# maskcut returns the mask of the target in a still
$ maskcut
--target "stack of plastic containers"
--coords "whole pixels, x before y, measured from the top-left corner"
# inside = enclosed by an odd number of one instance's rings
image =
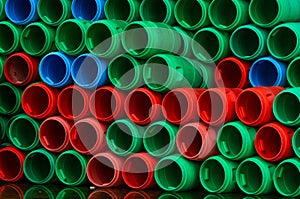
[[[158,187],[163,190],[172,192],[197,190],[203,187],[206,191],[217,194],[239,192],[251,195],[280,194],[287,197],[300,197],[300,79],[299,75],[300,69],[300,0],[134,0],[0,0],[0,122],[1,137],[0,162],[0,179],[6,182],[17,182],[25,179],[38,185],[25,193],[31,198],[38,190],[48,193],[48,189],[40,185],[58,182],[68,186],[93,185],[101,188],[118,187],[125,184],[132,189],[146,189]],[[75,188],[67,188],[57,194],[59,198],[69,194],[74,194],[84,198],[87,193]],[[90,199],[105,194],[113,198],[113,193],[104,193],[100,190],[93,193]],[[184,198],[179,194],[161,195],[161,198]],[[133,192],[124,197],[143,197],[143,192]],[[11,187],[23,196],[24,191]]]

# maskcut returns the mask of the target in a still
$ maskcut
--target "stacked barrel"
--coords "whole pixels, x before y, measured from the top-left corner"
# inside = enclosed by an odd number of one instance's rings
[[[25,179],[38,185],[59,182],[65,185],[74,186],[93,184],[100,188],[118,187],[124,184],[133,189],[146,189],[158,187],[166,191],[186,191],[203,188],[210,193],[224,193],[241,192],[251,195],[279,194],[289,197],[300,196],[300,76],[300,0],[100,0],[0,0],[0,7],[0,124],[2,145],[0,151],[0,179],[7,182],[17,182]]]

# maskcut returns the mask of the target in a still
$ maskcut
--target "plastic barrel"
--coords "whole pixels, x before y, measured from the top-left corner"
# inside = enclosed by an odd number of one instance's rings
[[[59,50],[69,55],[79,55],[86,51],[85,45],[86,43],[85,35],[89,25],[91,22],[83,20],[75,19],[70,19],[61,23],[58,27],[56,31],[56,35],[55,40],[56,45]],[[72,34],[69,33],[71,32]]]
[[[57,100],[57,105],[59,113],[65,118],[69,120],[73,120],[77,121],[89,115],[89,107],[88,103],[89,103],[90,92],[80,87],[75,85],[71,85],[63,89],[59,94]]]
[[[27,179],[32,182],[38,184],[42,184],[54,182],[56,180],[55,171],[55,165],[56,155],[53,154],[49,152],[44,149],[39,149],[29,153],[26,157],[24,163],[24,173]]]
[[[291,0],[273,0],[266,2],[262,0],[253,0],[250,2],[249,9],[249,14],[253,22],[260,26],[269,28],[283,22],[298,21],[300,20],[300,14],[299,16],[300,6],[300,2]]]
[[[218,87],[235,88],[247,88],[250,84],[248,76],[250,70],[250,66],[251,66],[249,62],[233,57],[229,57],[220,61],[217,65],[216,70],[215,68],[214,78],[216,83]]]
[[[200,28],[202,28],[209,25],[210,21],[208,15],[208,8],[210,3],[208,1],[196,0],[178,0],[175,6],[174,11],[175,17],[178,23],[184,28],[190,30],[196,30]]]
[[[143,59],[152,57],[154,55],[162,53],[174,53],[178,52],[181,46],[181,38],[179,33],[175,31],[172,27],[167,24],[162,23],[158,22],[144,21],[135,21],[126,26],[124,34],[122,36],[122,43],[125,50],[127,52],[131,55],[138,58],[143,58]]]
[[[12,146],[7,146],[9,147],[5,147],[0,150],[0,179],[6,182],[16,182],[22,180],[24,176],[23,167],[24,160],[25,158],[25,154],[16,148]]]
[[[186,158],[191,160],[198,161],[203,161],[209,157],[215,155],[219,154],[219,152],[216,144],[217,138],[217,131],[214,129],[202,123],[188,123],[180,128],[176,137],[176,143],[178,151]]]
[[[221,125],[230,121],[232,121],[236,118],[235,107],[237,96],[243,91],[240,89],[236,88],[232,89],[226,88],[210,88],[212,89],[208,89],[201,94],[198,99],[198,114],[201,119],[207,124],[216,126]]]
[[[138,153],[130,156],[126,159],[123,165],[122,172],[122,176],[124,181],[130,188],[135,189],[142,189],[151,188],[155,186],[156,184],[154,177],[154,173],[156,164],[157,164],[157,160],[146,153]]]
[[[269,32],[266,30],[255,25],[249,24],[251,25],[244,25],[237,28],[232,34],[230,38],[230,48],[234,55],[241,59],[248,60],[254,60],[264,56],[267,55],[267,37]]]
[[[118,56],[111,60],[108,66],[108,76],[111,83],[116,87],[122,90],[131,90],[139,87],[145,84],[144,83],[144,82],[142,73],[144,65],[143,64],[144,62],[131,56],[127,54],[123,54]]]
[[[106,141],[109,148],[113,153],[118,155],[121,156],[127,156],[133,153],[137,153],[143,150],[143,142],[142,138],[143,138],[142,134],[144,130],[143,127],[137,125],[126,119],[122,119],[124,120],[118,120],[114,122],[108,127],[106,135]]]
[[[254,141],[256,150],[259,156],[267,161],[272,162],[276,162],[281,161],[290,157],[294,155],[292,147],[292,138],[294,133],[293,129],[285,126],[278,122],[273,122],[275,123],[270,123],[265,125],[258,129],[256,136]]]
[[[5,9],[6,15],[13,23],[21,25],[26,25],[34,21],[38,20],[37,6],[38,0],[6,0]]]
[[[142,20],[145,21],[160,22],[172,25],[175,23],[174,11],[174,7],[176,2],[175,0],[143,0],[140,6],[140,15]]]
[[[160,157],[164,157],[169,155],[176,151],[176,136],[178,132],[178,127],[166,121],[157,121],[159,122],[155,122],[148,126],[144,133],[143,138],[143,143],[146,150],[149,154],[153,156],[158,158]]]
[[[45,22],[47,24],[53,26],[57,26],[61,24],[64,21],[72,17],[71,8],[71,6],[72,0],[39,0],[38,3],[38,14],[41,20]]]
[[[291,159],[287,159],[280,163],[276,168],[274,172],[274,184],[277,191],[282,195],[286,197],[296,197],[300,195],[300,183],[298,179],[299,179],[300,173],[299,174],[300,163],[299,159],[295,158]]]
[[[55,168],[56,174],[59,180],[64,184],[70,186],[76,186],[84,184],[87,182],[86,170],[86,166],[89,159],[88,156],[83,156],[77,152],[73,150],[69,150],[64,152],[59,155],[56,161]]]
[[[106,129],[106,125],[102,124],[97,120],[93,118],[87,118],[80,120],[75,123],[70,130],[69,134],[70,138],[70,142],[74,149],[80,153],[85,155],[96,154],[100,152],[104,149],[106,148],[105,135]]]
[[[273,183],[273,174],[275,169],[274,165],[264,160],[259,157],[253,157],[245,160],[241,163],[239,165],[236,171],[236,180],[240,190],[247,194],[256,195],[264,195],[272,193],[275,191]]]
[[[1,114],[10,115],[14,115],[17,113],[21,112],[22,108],[21,105],[21,101],[22,93],[23,91],[11,84],[6,82],[0,84],[0,112]]]
[[[99,120],[105,122],[112,122],[115,120],[121,119],[121,118],[125,117],[125,112],[123,108],[122,107],[125,100],[125,93],[111,86],[105,86],[98,89],[92,94],[90,98],[89,105],[90,111],[94,117],[95,117]]]
[[[40,123],[25,114],[20,114],[22,115],[17,115],[12,118],[9,122],[7,133],[8,138],[9,138],[13,145],[22,150],[29,151],[30,151],[40,146],[39,137],[38,135]]]
[[[86,33],[86,46],[89,51],[93,54],[100,57],[107,58],[112,58],[116,57],[116,56],[124,53],[124,50],[122,44],[121,37],[123,33],[124,29],[127,25],[128,24],[124,21],[120,20],[102,20],[94,22],[90,25]]]
[[[238,117],[241,121],[247,125],[252,126],[260,126],[275,120],[272,110],[273,102],[275,98],[280,92],[285,89],[282,87],[257,87],[251,88],[246,89],[238,96],[236,104],[236,113]]]
[[[130,120],[137,124],[144,125],[160,120],[163,116],[162,115],[161,105],[162,101],[162,95],[147,88],[137,88],[129,93],[126,98],[125,103],[125,110],[126,114]]]
[[[73,0],[72,3],[72,13],[75,19],[80,19],[91,21],[94,21],[99,20],[104,18],[104,10],[105,0]]]
[[[59,91],[43,83],[35,83],[33,84],[32,84],[24,90],[21,103],[24,111],[27,115],[36,119],[41,119],[49,117],[55,115],[57,112],[57,99],[59,92]]]
[[[0,29],[2,37],[1,36],[0,43],[0,53],[6,55],[8,55],[20,50],[21,50],[20,39],[20,37],[22,29],[21,27],[12,23],[8,21],[1,21],[0,24]]]
[[[201,61],[208,62],[216,62],[226,57],[230,54],[229,41],[229,34],[226,32],[221,31],[211,27],[207,27],[209,28],[204,28],[200,30],[194,35],[192,45],[192,49],[195,56],[195,57]]]
[[[166,92],[175,88],[184,88],[188,87],[197,88],[203,80],[203,78],[198,70],[201,64],[193,61],[187,58],[169,54],[158,54],[148,59],[144,67],[143,72],[144,80],[147,86],[151,89],[158,92]]]
[[[249,2],[246,0],[215,0],[210,3],[210,5],[208,11],[209,18],[212,24],[219,29],[228,31],[233,30],[242,25],[247,23],[248,22],[250,18],[249,17],[248,10]]]
[[[155,168],[154,175],[156,182],[160,188],[166,191],[188,191],[199,187],[200,185],[198,178],[198,174],[200,166],[197,162],[190,161],[186,159],[181,156],[175,155],[171,155],[173,156],[168,156],[161,159],[157,164]]]
[[[217,141],[217,145],[220,152],[223,156],[229,159],[234,160],[241,160],[254,156],[256,153],[254,145],[254,141],[256,133],[256,129],[252,127],[247,126],[241,122],[239,121],[235,121],[237,122],[231,122],[227,123],[223,126],[221,128],[218,133]]]
[[[299,74],[300,71],[298,70],[300,69],[299,64],[300,57],[297,57],[289,63],[286,73],[288,82],[292,87],[300,87],[300,80],[297,74]]]
[[[298,128],[299,129],[295,130],[292,140],[292,145],[294,152],[297,156],[298,157],[300,158],[300,136],[299,138],[300,134],[300,129]]]
[[[39,67],[39,73],[42,80],[47,84],[52,87],[60,88],[61,87],[65,87],[73,83],[71,76],[71,67],[72,63],[74,60],[74,58],[65,54],[61,52],[53,52],[44,56],[41,61]]]
[[[138,0],[132,0],[124,1],[120,2],[119,0],[106,0],[105,6],[104,9],[105,15],[107,19],[112,19],[123,20],[129,22],[135,21],[139,19],[140,18],[139,11],[140,6],[141,2]]]
[[[270,33],[267,40],[267,43],[270,54],[276,58],[285,61],[289,61],[296,57],[300,55],[299,43],[300,33],[299,29],[300,27],[300,23],[296,22],[292,23],[293,22],[289,23],[286,23],[276,26]],[[296,3],[300,4],[300,1]]]
[[[27,85],[36,81],[39,79],[38,71],[38,67],[39,63],[38,60],[31,56],[25,53],[21,52],[20,53],[16,53],[9,56],[6,60],[4,64],[4,73],[6,80],[13,84],[17,86],[27,86]]]
[[[94,55],[90,54],[83,54],[79,56],[74,60],[74,61],[71,68],[71,75],[75,83],[81,87],[88,89],[90,89],[102,86],[106,84],[108,84],[109,80],[108,81],[107,66],[106,60],[101,59]]]
[[[43,121],[40,126],[39,132],[39,136],[40,142],[44,148],[51,152],[60,153],[67,150],[71,149],[71,145],[69,141],[69,132],[71,128],[71,124],[62,117],[58,116],[53,116],[55,117],[50,117]]]
[[[123,158],[122,158],[110,153],[101,153],[94,155],[89,161],[87,167],[87,174],[89,181],[95,185],[95,186],[103,188],[116,187],[120,185],[123,181],[122,174],[122,167],[124,163],[124,162]]]
[[[253,87],[260,86],[285,86],[287,85],[287,81],[286,74],[287,66],[285,63],[271,57],[264,57],[255,61],[252,65],[249,74],[250,83],[251,83]]]
[[[300,97],[300,89],[298,88],[291,88],[285,90],[278,94],[274,100],[273,107],[273,112],[275,116],[276,119],[281,123],[288,126],[298,126],[300,123],[300,116],[299,111],[300,105],[299,101]]]
[[[233,192],[238,190],[237,183],[236,185],[235,175],[236,175],[235,171],[238,166],[238,163],[227,159],[222,156],[212,156],[204,161],[201,166],[199,174],[200,180],[201,183],[205,190],[212,193],[228,193]]]

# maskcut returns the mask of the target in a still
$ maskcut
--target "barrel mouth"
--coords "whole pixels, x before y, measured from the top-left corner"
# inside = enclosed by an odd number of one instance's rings
[[[292,146],[294,151],[298,158],[299,157],[300,159],[300,138],[299,140],[300,136],[299,138],[300,134],[300,129],[297,129],[294,134],[293,137],[292,142]]]
[[[33,64],[29,57],[24,54],[23,55],[18,53],[10,56],[6,61],[4,65],[4,72],[5,76],[9,82],[13,83],[11,84],[21,85],[28,82],[33,73]]]
[[[1,160],[2,164],[0,164],[0,169],[1,171],[0,178],[5,181],[9,182],[13,182],[18,181],[23,174],[23,168],[22,170],[23,161],[20,156],[14,151],[9,150],[11,149],[2,149],[0,153],[0,162]]]
[[[35,8],[35,3],[31,0],[7,0],[5,8],[6,14],[9,19],[15,23],[18,24],[24,25],[29,23],[30,21],[30,20],[34,18],[36,13]]]
[[[2,22],[0,25],[0,27],[1,37],[4,38],[0,40],[0,53],[7,54],[9,54],[16,50],[18,48],[19,40],[19,33],[16,31],[14,26],[8,22]]]
[[[279,15],[279,12],[280,10],[278,1],[270,0],[254,0],[250,2],[249,9],[249,14],[253,22],[261,26],[271,27],[276,21]]]
[[[131,14],[132,10],[130,2],[130,1],[109,0],[108,0],[107,0],[105,6],[105,14],[108,19],[113,19],[122,20],[126,21],[131,20]]]
[[[2,93],[0,96],[0,112],[3,114],[7,114],[11,115],[17,112],[18,110],[19,105],[20,101],[20,97],[18,92],[16,89],[16,88],[11,85],[7,84],[1,84],[0,87],[0,93]],[[6,95],[3,95],[4,94]]]
[[[287,78],[291,86],[296,87],[300,87],[300,77],[296,74],[300,74],[300,58],[297,58],[293,60],[289,65],[287,71]]]
[[[146,0],[142,2],[140,8],[140,15],[143,21],[163,22],[165,22],[168,20],[171,10],[170,12],[170,8],[168,8],[166,2],[163,0]]]
[[[40,0],[38,3],[38,13],[41,19],[46,23],[50,25],[59,25],[59,21],[60,23],[68,14],[68,12],[65,7],[61,0],[54,0],[50,1],[48,0]]]
[[[75,19],[81,19],[91,21],[99,20],[103,9],[104,5],[103,5],[97,1],[93,0],[73,0],[72,3],[72,13]]]

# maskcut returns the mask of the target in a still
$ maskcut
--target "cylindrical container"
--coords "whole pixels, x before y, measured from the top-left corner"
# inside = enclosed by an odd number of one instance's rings
[[[129,93],[126,98],[125,103],[125,111],[127,115],[130,120],[137,124],[144,125],[146,125],[152,122],[158,121],[158,120],[162,119],[162,110],[161,106],[162,100],[162,95],[147,88],[137,88]]]
[[[175,23],[174,11],[174,7],[176,2],[175,0],[143,0],[140,6],[140,15],[142,20],[145,21],[160,22],[172,25]]]
[[[107,71],[107,65],[108,65],[106,61],[97,57],[97,56],[90,54],[82,54],[76,58],[72,64],[71,69],[71,75],[75,83],[81,87],[88,89],[90,89],[102,86],[108,83],[109,81]]]
[[[158,158],[167,156],[173,153],[176,149],[176,136],[178,131],[178,127],[166,121],[158,121],[148,126],[144,133],[143,139],[143,143],[146,150],[149,154],[153,156]]]
[[[6,0],[1,0],[0,3],[0,20],[4,20],[6,18],[5,7]]]
[[[299,101],[300,97],[300,88],[290,88],[292,89],[287,89],[279,93],[274,100],[273,107],[273,112],[275,116],[276,119],[281,123],[288,126],[298,126],[300,123],[300,115],[298,109],[300,105]]]
[[[298,75],[296,75],[300,73],[300,66],[299,68],[300,64],[300,57],[296,57],[293,61],[292,60],[288,66],[286,73],[287,77],[287,79],[289,83],[292,87],[300,87],[300,79]]]
[[[21,105],[21,101],[22,93],[23,91],[11,84],[6,82],[0,84],[0,112],[1,114],[10,115],[14,115],[17,113],[21,112],[22,108]]]
[[[248,76],[250,68],[250,63],[240,59],[233,57],[229,57],[220,61],[216,67],[214,75],[215,81],[218,87],[235,88],[247,88],[250,84]]]
[[[300,136],[299,138],[300,134],[300,128],[298,128],[294,133],[292,140],[292,146],[295,154],[300,158]]]
[[[165,157],[158,162],[155,168],[154,175],[156,182],[160,188],[166,191],[186,191],[191,190],[200,186],[198,175],[200,164],[196,162],[190,161],[186,159],[181,156],[175,155]]]
[[[45,22],[47,24],[53,26],[57,26],[61,24],[64,21],[72,17],[71,8],[71,6],[72,0],[39,0],[38,3],[38,14],[41,20]]]
[[[175,6],[174,11],[175,17],[178,23],[184,28],[190,30],[196,30],[209,25],[210,21],[208,15],[208,8],[210,3],[208,1],[196,0],[178,0]]]
[[[120,20],[101,20],[95,22],[91,24],[87,30],[86,35],[86,46],[89,51],[93,54],[99,57],[106,58],[113,58],[117,56],[117,55],[124,54],[124,50],[122,45],[121,36],[124,29],[127,25],[128,24],[124,21]]]
[[[235,107],[237,96],[243,91],[240,89],[236,88],[232,89],[226,88],[210,88],[212,89],[208,89],[201,94],[198,99],[198,113],[200,118],[207,124],[216,126],[221,125],[230,121],[232,121],[236,118]]]
[[[249,2],[246,0],[215,0],[210,3],[210,5],[208,11],[209,18],[212,24],[219,29],[229,31],[233,30],[242,25],[247,23],[250,20],[248,12]]]
[[[105,122],[112,122],[115,120],[121,119],[125,116],[125,112],[123,108],[124,102],[126,97],[125,93],[117,89],[112,86],[105,86],[98,89],[91,95],[89,103],[89,107],[90,111],[94,117],[95,117],[99,120]]]
[[[144,65],[143,66],[143,61],[137,59],[127,54],[123,54],[116,57],[112,60],[110,62],[108,68],[108,76],[111,83],[116,87],[122,90],[132,90],[139,87],[144,85],[144,82],[142,73]]]
[[[59,180],[64,184],[70,186],[78,186],[86,183],[87,181],[86,170],[86,166],[88,162],[89,158],[88,156],[83,156],[77,152],[73,150],[68,150],[70,151],[66,151],[59,155],[56,161],[55,168],[56,174]]]
[[[57,48],[61,51],[69,55],[79,55],[86,51],[85,45],[86,41],[85,37],[88,27],[91,22],[83,20],[75,19],[70,19],[61,23],[57,28],[55,40]]]
[[[80,87],[75,85],[71,85],[63,89],[58,96],[57,100],[57,104],[58,110],[63,117],[69,120],[74,120],[76,121],[89,115],[89,104],[88,106],[89,101],[90,93],[84,89]]]
[[[52,87],[61,88],[61,87],[65,87],[73,83],[71,76],[71,66],[74,60],[74,58],[67,55],[61,52],[52,52],[43,57],[40,63],[39,68],[39,73],[42,80],[47,84]]]
[[[105,15],[107,19],[112,19],[121,20],[129,22],[136,21],[140,18],[139,11],[140,6],[141,2],[138,0],[132,0],[124,1],[120,2],[119,0],[106,0],[105,6],[104,9]]]
[[[143,139],[142,141],[143,136],[142,134],[144,131],[143,127],[137,125],[128,120],[122,119],[124,120],[118,120],[114,122],[108,127],[106,135],[106,141],[109,148],[112,152],[120,156],[126,156],[142,151],[143,147]]]
[[[238,166],[238,163],[227,159],[222,156],[212,156],[204,161],[201,166],[199,174],[200,180],[201,183],[205,190],[206,190],[212,193],[228,193],[233,192],[238,190],[238,189],[235,178],[236,174],[235,172]]]
[[[20,37],[22,29],[22,28],[8,21],[1,21],[0,24],[1,37],[0,42],[0,53],[6,55],[8,55],[20,50],[21,50],[20,41]]]
[[[38,60],[29,55],[25,53],[21,52],[22,53],[16,53],[9,56],[6,60],[4,64],[4,74],[6,79],[11,83],[17,86],[25,86],[38,80],[39,77],[38,72],[38,64],[39,66]]]
[[[267,123],[271,122],[275,120],[275,118],[273,114],[272,109],[273,102],[275,98],[280,92],[285,89],[282,87],[257,87],[253,88],[249,88],[244,90],[238,97],[236,103],[236,113],[238,117],[241,121],[247,125],[252,126],[260,126]]]
[[[296,197],[300,195],[300,184],[299,180],[300,174],[299,170],[300,166],[300,162],[298,158],[292,158],[294,159],[289,159],[285,160],[279,164],[276,168],[274,172],[274,184],[277,191],[282,195],[286,197]]]
[[[70,130],[69,134],[70,138],[70,142],[74,149],[80,153],[86,155],[92,154],[93,155],[98,153],[102,150],[106,148],[105,135],[106,129],[106,125],[102,124],[97,120],[93,118],[86,118],[76,122]]]
[[[120,157],[110,153],[100,153],[98,154],[93,156],[89,161],[87,165],[87,176],[90,182],[97,186],[98,187],[104,188],[115,187],[119,186],[123,181],[122,178],[122,167],[124,162],[123,158],[120,158]]]
[[[241,191],[242,191],[247,194],[256,195],[264,195],[269,194],[274,192],[273,178],[273,174],[276,166],[264,160],[259,157],[253,157],[245,160],[239,165],[236,171],[236,181]]]
[[[155,169],[156,163],[157,165],[157,160],[146,153],[137,153],[128,157],[125,161],[122,168],[122,175],[123,179],[127,186],[128,186],[133,189],[145,189],[154,187],[156,184],[154,176]]]
[[[72,13],[75,19],[80,19],[91,21],[94,21],[102,19],[105,17],[104,14],[104,10],[105,0],[73,0],[72,3]]]
[[[58,116],[53,116],[55,117],[50,117],[43,121],[40,126],[39,132],[39,136],[40,142],[44,148],[51,152],[60,153],[69,149],[71,149],[71,145],[69,141],[69,132],[71,128],[71,124],[62,117]]]
[[[10,146],[0,149],[0,179],[6,182],[15,182],[19,181],[23,178],[24,174],[23,169],[23,165],[25,157],[25,154],[17,149],[17,148]]]
[[[178,52],[181,46],[181,37],[172,27],[167,24],[157,22],[145,21],[135,21],[126,26],[125,31],[122,35],[122,43],[125,50],[131,55],[138,58],[149,58],[156,54],[165,53],[174,53]]]
[[[230,48],[234,55],[241,59],[246,60],[254,60],[266,55],[267,55],[267,37],[269,32],[266,30],[255,25],[249,24],[251,25],[244,25],[240,27],[237,28],[232,34],[230,38]]]
[[[56,180],[55,171],[55,165],[56,155],[46,151],[45,149],[40,149],[33,151],[28,154],[25,159],[23,167],[24,169],[24,173],[27,179],[32,182],[36,184],[44,184],[53,182]]]
[[[186,30],[179,26],[173,26],[174,30],[177,31],[181,38],[182,42],[181,46],[179,50],[176,54],[185,57],[194,58],[194,56],[191,47],[193,35],[193,32]]]
[[[263,27],[270,28],[275,26],[280,23],[294,21],[299,21],[300,19],[300,14],[299,16],[300,8],[300,2],[291,0],[274,0],[267,2],[266,2],[262,0],[253,0],[250,2],[249,9],[249,14],[252,21],[258,25]]]
[[[205,91],[205,89],[180,88],[177,88],[172,90],[166,94],[162,102],[162,109],[164,117],[170,122],[177,125],[182,125],[191,122],[199,121],[200,120],[197,116],[197,102],[199,95]]]
[[[36,119],[42,119],[55,115],[57,112],[57,99],[59,92],[59,91],[43,83],[34,83],[27,87],[23,93],[22,98],[22,102],[21,102],[24,112],[31,117],[35,118]]]
[[[85,188],[72,187],[68,187],[63,189],[57,194],[56,199],[65,199],[72,198],[83,199],[87,199],[90,193],[90,189],[83,187]]]
[[[0,83],[7,81],[4,74],[4,65],[7,58],[6,56],[0,56]]]
[[[178,151],[186,158],[192,160],[198,161],[202,161],[206,159],[211,156],[219,154],[219,153],[216,142],[217,140],[217,131],[214,129],[204,124],[200,123],[189,123],[180,128],[176,137],[176,143]]]
[[[235,121],[237,122],[230,122],[221,127],[221,128],[218,133],[217,141],[217,145],[219,150],[222,155],[229,159],[234,160],[241,160],[254,156],[256,153],[254,143],[254,141],[256,133],[256,129],[252,127],[247,126],[241,122],[239,121]]]
[[[24,28],[21,35],[20,42],[22,47],[25,52],[33,56],[42,56],[56,49],[55,44],[55,29],[47,25],[42,22],[34,22],[36,23],[31,23]]]
[[[145,65],[143,70],[143,74],[144,80],[148,87],[153,90],[159,92],[166,92],[175,88],[180,88],[178,87],[184,88],[188,87],[197,88],[203,80],[201,75],[198,70],[198,66],[200,63],[193,61],[187,58],[170,54],[158,54],[148,59]]]
[[[37,6],[38,0],[6,0],[5,9],[6,16],[14,23],[20,25],[26,25],[34,21],[38,20]]]
[[[289,23],[286,23],[276,26],[270,33],[267,40],[267,43],[270,54],[276,58],[285,61],[289,61],[300,55],[300,46],[299,42],[300,36],[300,23],[296,22],[292,23],[293,22]],[[300,1],[296,3],[300,6]],[[300,12],[300,7],[299,9],[297,8]],[[291,1],[287,1],[285,2],[289,2]]]
[[[283,86],[283,87],[287,85],[287,80],[286,75],[287,65],[284,63],[278,60],[271,57],[264,57],[255,61],[252,65],[249,74],[250,83],[251,83],[253,87],[260,86]]]
[[[293,129],[285,126],[278,122],[274,122],[265,125],[258,129],[254,142],[256,150],[259,156],[267,161],[272,162],[276,162],[281,161],[290,157],[294,155],[292,147],[292,138],[294,133]]]
[[[24,196],[24,199],[40,198],[55,199],[56,196],[58,192],[58,188],[57,187],[40,185],[34,185],[27,189]]]
[[[221,31],[211,27],[207,28],[204,28],[200,30],[194,35],[192,44],[192,48],[193,52],[197,59],[201,61],[208,62],[216,62],[226,57],[230,54],[229,41],[229,34],[226,32]]]
[[[7,135],[13,145],[22,150],[29,151],[30,151],[40,146],[39,137],[38,133],[40,124],[35,120],[25,114],[15,116],[9,121],[9,125],[7,127]]]

